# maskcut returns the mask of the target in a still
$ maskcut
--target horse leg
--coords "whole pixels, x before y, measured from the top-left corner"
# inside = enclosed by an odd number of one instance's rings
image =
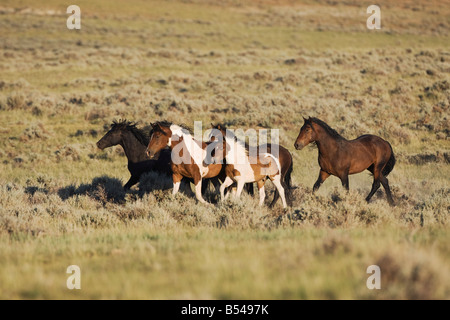
[[[217,194],[218,192],[219,194],[220,188],[220,183],[217,177],[213,178],[211,179],[213,180],[211,180],[213,184],[214,188]]]
[[[373,193],[379,188],[379,187],[380,182],[383,186],[386,192],[387,199],[390,205],[393,206],[394,204],[391,193],[387,178],[382,175],[382,170],[385,164],[383,163],[374,166],[374,172],[373,170],[374,178],[374,186],[376,182],[379,185]],[[368,197],[366,197],[370,199],[369,196],[373,195],[371,191]],[[372,189],[373,191],[374,187],[373,185]]]
[[[245,188],[248,194],[252,196],[254,195],[254,192],[253,183],[246,183],[245,186]]]
[[[129,180],[124,186],[125,187],[123,187],[125,191],[129,190],[132,186],[139,182],[139,177],[135,176],[131,176]]]
[[[172,176],[173,182],[173,190],[172,194],[175,195],[178,193],[180,187],[181,181],[183,177],[182,175],[174,173]]]
[[[272,179],[272,181],[276,187],[278,192],[281,197],[284,209],[285,207],[286,209],[287,205],[285,197],[285,190],[282,185],[281,180],[281,175],[279,174]],[[274,203],[272,200],[271,206],[275,204]]]
[[[386,192],[387,199],[390,206],[394,206],[394,202],[392,196],[388,182],[388,179],[381,174],[381,178],[380,179],[381,183],[383,186]]]
[[[259,192],[260,199],[259,204],[261,207],[264,203],[265,197],[265,186],[264,188],[265,181],[263,180],[259,180],[257,183],[257,185]]]
[[[349,180],[347,172],[346,174],[345,174],[341,177],[340,177],[342,185],[348,192],[349,190]]]
[[[273,207],[280,196],[278,190],[275,190],[274,195],[274,197],[272,201],[269,206],[271,208]]]
[[[203,199],[202,192],[202,179],[200,175],[199,173],[199,175],[194,177],[195,192],[197,200],[202,203],[206,204],[209,202],[207,202]]]
[[[330,175],[330,174],[320,169],[319,176],[313,187],[313,192],[317,191],[321,185]]]
[[[292,196],[291,190],[288,184],[286,183],[284,179],[283,180],[282,178],[281,183],[285,191],[285,197],[288,205],[291,206],[292,206],[293,201]]]
[[[380,181],[374,179],[372,186],[372,188],[370,192],[366,198],[366,201],[369,202],[372,197],[379,188],[380,186]]]
[[[221,183],[220,189],[220,193],[222,201],[226,200],[225,199],[225,189],[231,185],[233,184],[233,180],[229,177],[227,176],[222,184]]]
[[[235,195],[236,191],[236,184],[234,181],[231,185],[226,187],[224,192],[225,192],[224,196],[224,200],[226,200],[230,195],[231,194]],[[220,192],[220,189],[219,190]]]
[[[214,177],[208,180],[212,183],[214,188],[215,194],[219,194],[220,190],[220,183],[218,178],[216,177]]]
[[[231,194],[234,197],[236,197],[237,184],[234,184],[236,185],[230,187],[227,193],[226,198]]]
[[[238,198],[240,198],[242,192],[245,185],[245,181],[243,177],[241,176],[236,176],[237,184],[237,188],[235,197]]]
[[[209,185],[210,179],[204,179],[203,183],[202,181],[202,186],[201,190],[202,194],[205,194],[207,190]]]

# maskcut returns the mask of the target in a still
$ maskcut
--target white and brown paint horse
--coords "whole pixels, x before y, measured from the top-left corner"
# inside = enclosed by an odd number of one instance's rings
[[[187,128],[164,121],[152,124],[153,129],[153,133],[150,139],[147,149],[147,154],[151,159],[163,149],[168,146],[172,151],[172,162],[173,194],[178,193],[181,181],[184,176],[193,180],[195,187],[196,198],[202,203],[207,203],[202,196],[202,179],[216,177],[222,172],[222,164],[217,163],[211,164],[206,164],[204,160],[207,156],[207,143],[195,140],[192,134]]]
[[[291,187],[290,182],[293,165],[293,161],[292,156],[288,150],[282,146],[270,144],[262,145],[258,146],[254,155],[249,152],[249,146],[243,141],[237,138],[235,134],[220,124],[212,127],[211,140],[218,142],[219,152],[215,153],[213,158],[216,162],[225,159],[225,172],[227,176],[220,188],[221,198],[225,200],[225,189],[235,182],[237,183],[236,197],[240,197],[242,191],[245,184],[256,182],[259,190],[260,200],[260,205],[264,204],[265,194],[265,190],[264,186],[267,177],[273,182],[277,190],[270,206],[272,207],[281,195],[283,207],[287,207],[286,195],[290,200],[290,191]],[[278,148],[278,152],[275,152],[275,148]]]

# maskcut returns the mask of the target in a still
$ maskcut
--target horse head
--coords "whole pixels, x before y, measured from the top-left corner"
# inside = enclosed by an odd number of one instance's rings
[[[301,150],[302,149],[307,145],[312,142],[316,140],[316,135],[311,118],[308,119],[304,118],[304,123],[300,130],[299,134],[295,142],[294,146],[297,150]]]
[[[159,122],[150,125],[153,127],[153,133],[150,139],[146,152],[150,159],[154,159],[159,152],[166,147],[171,145],[171,141],[172,133],[169,127],[162,126]]]
[[[117,145],[121,142],[123,137],[122,135],[124,130],[125,130],[128,123],[126,120],[123,120],[119,122],[114,121],[111,125],[111,127],[109,131],[96,143],[97,147],[101,150]]]

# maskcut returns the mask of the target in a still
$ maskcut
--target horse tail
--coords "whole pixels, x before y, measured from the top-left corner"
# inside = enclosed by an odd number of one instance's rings
[[[291,158],[291,162],[284,176],[283,175],[281,166],[280,161],[276,157],[271,154],[266,154],[265,157],[272,157],[275,161],[282,179],[281,182],[283,187],[285,191],[285,195],[286,199],[287,200],[289,205],[292,203],[293,196],[292,193],[291,176],[293,170],[293,166],[292,155]],[[270,203],[270,207],[274,207],[273,206],[279,197],[278,190],[275,190],[275,194],[271,204]]]
[[[269,153],[267,153],[263,156],[266,158],[271,157],[275,162],[278,170],[281,176],[281,165],[278,158],[277,158],[273,155]],[[271,165],[270,161],[268,164],[263,164],[260,166],[265,167],[270,167]]]
[[[287,171],[285,175],[284,180],[286,191],[287,192],[285,192],[288,203],[292,204],[293,200],[293,195],[292,190],[294,189],[291,182],[291,175],[293,171],[293,162],[291,157],[291,162]]]
[[[391,151],[391,155],[388,161],[384,167],[382,171],[383,176],[385,176],[386,177],[393,169],[396,162],[396,160],[393,151],[392,146],[389,144]]]
[[[288,188],[288,190],[293,189],[291,181],[291,175],[293,171],[293,162],[291,158],[291,162],[289,167],[286,173],[284,182],[285,180],[286,185]]]

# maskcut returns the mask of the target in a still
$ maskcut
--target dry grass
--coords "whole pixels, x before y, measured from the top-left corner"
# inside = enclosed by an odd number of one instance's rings
[[[65,28],[66,14],[55,1],[18,3],[6,0],[0,8],[0,72],[0,298],[192,298],[295,299],[304,298],[433,299],[450,297],[449,261],[449,158],[450,52],[448,34],[449,8],[437,1],[424,3],[414,1],[382,2],[382,31],[370,32],[365,29],[366,11],[356,0],[337,5],[332,1],[253,1],[244,3],[233,1],[168,1],[127,2],[127,7],[103,1],[77,3],[82,9],[82,31],[70,31]],[[294,203],[290,209],[258,207],[257,200],[244,195],[242,200],[217,203],[218,196],[210,190],[206,198],[214,204],[203,207],[187,194],[171,195],[171,182],[151,173],[143,177],[139,186],[126,195],[120,187],[129,176],[121,147],[98,151],[95,144],[114,119],[139,120],[142,127],[161,118],[193,125],[193,121],[223,122],[231,127],[280,129],[281,141],[294,155]],[[325,121],[348,139],[370,132],[390,141],[398,161],[389,178],[397,206],[390,209],[381,190],[369,205],[363,201],[371,186],[371,177],[366,173],[350,177],[350,193],[343,192],[338,179],[329,178],[316,195],[310,190],[318,174],[317,151],[313,147],[295,152],[293,145],[304,116],[315,116]],[[83,269],[83,287],[79,293],[65,289],[65,267],[78,263]],[[374,293],[365,287],[367,265],[378,264],[382,271],[382,289]],[[270,199],[274,188],[267,189]]]

